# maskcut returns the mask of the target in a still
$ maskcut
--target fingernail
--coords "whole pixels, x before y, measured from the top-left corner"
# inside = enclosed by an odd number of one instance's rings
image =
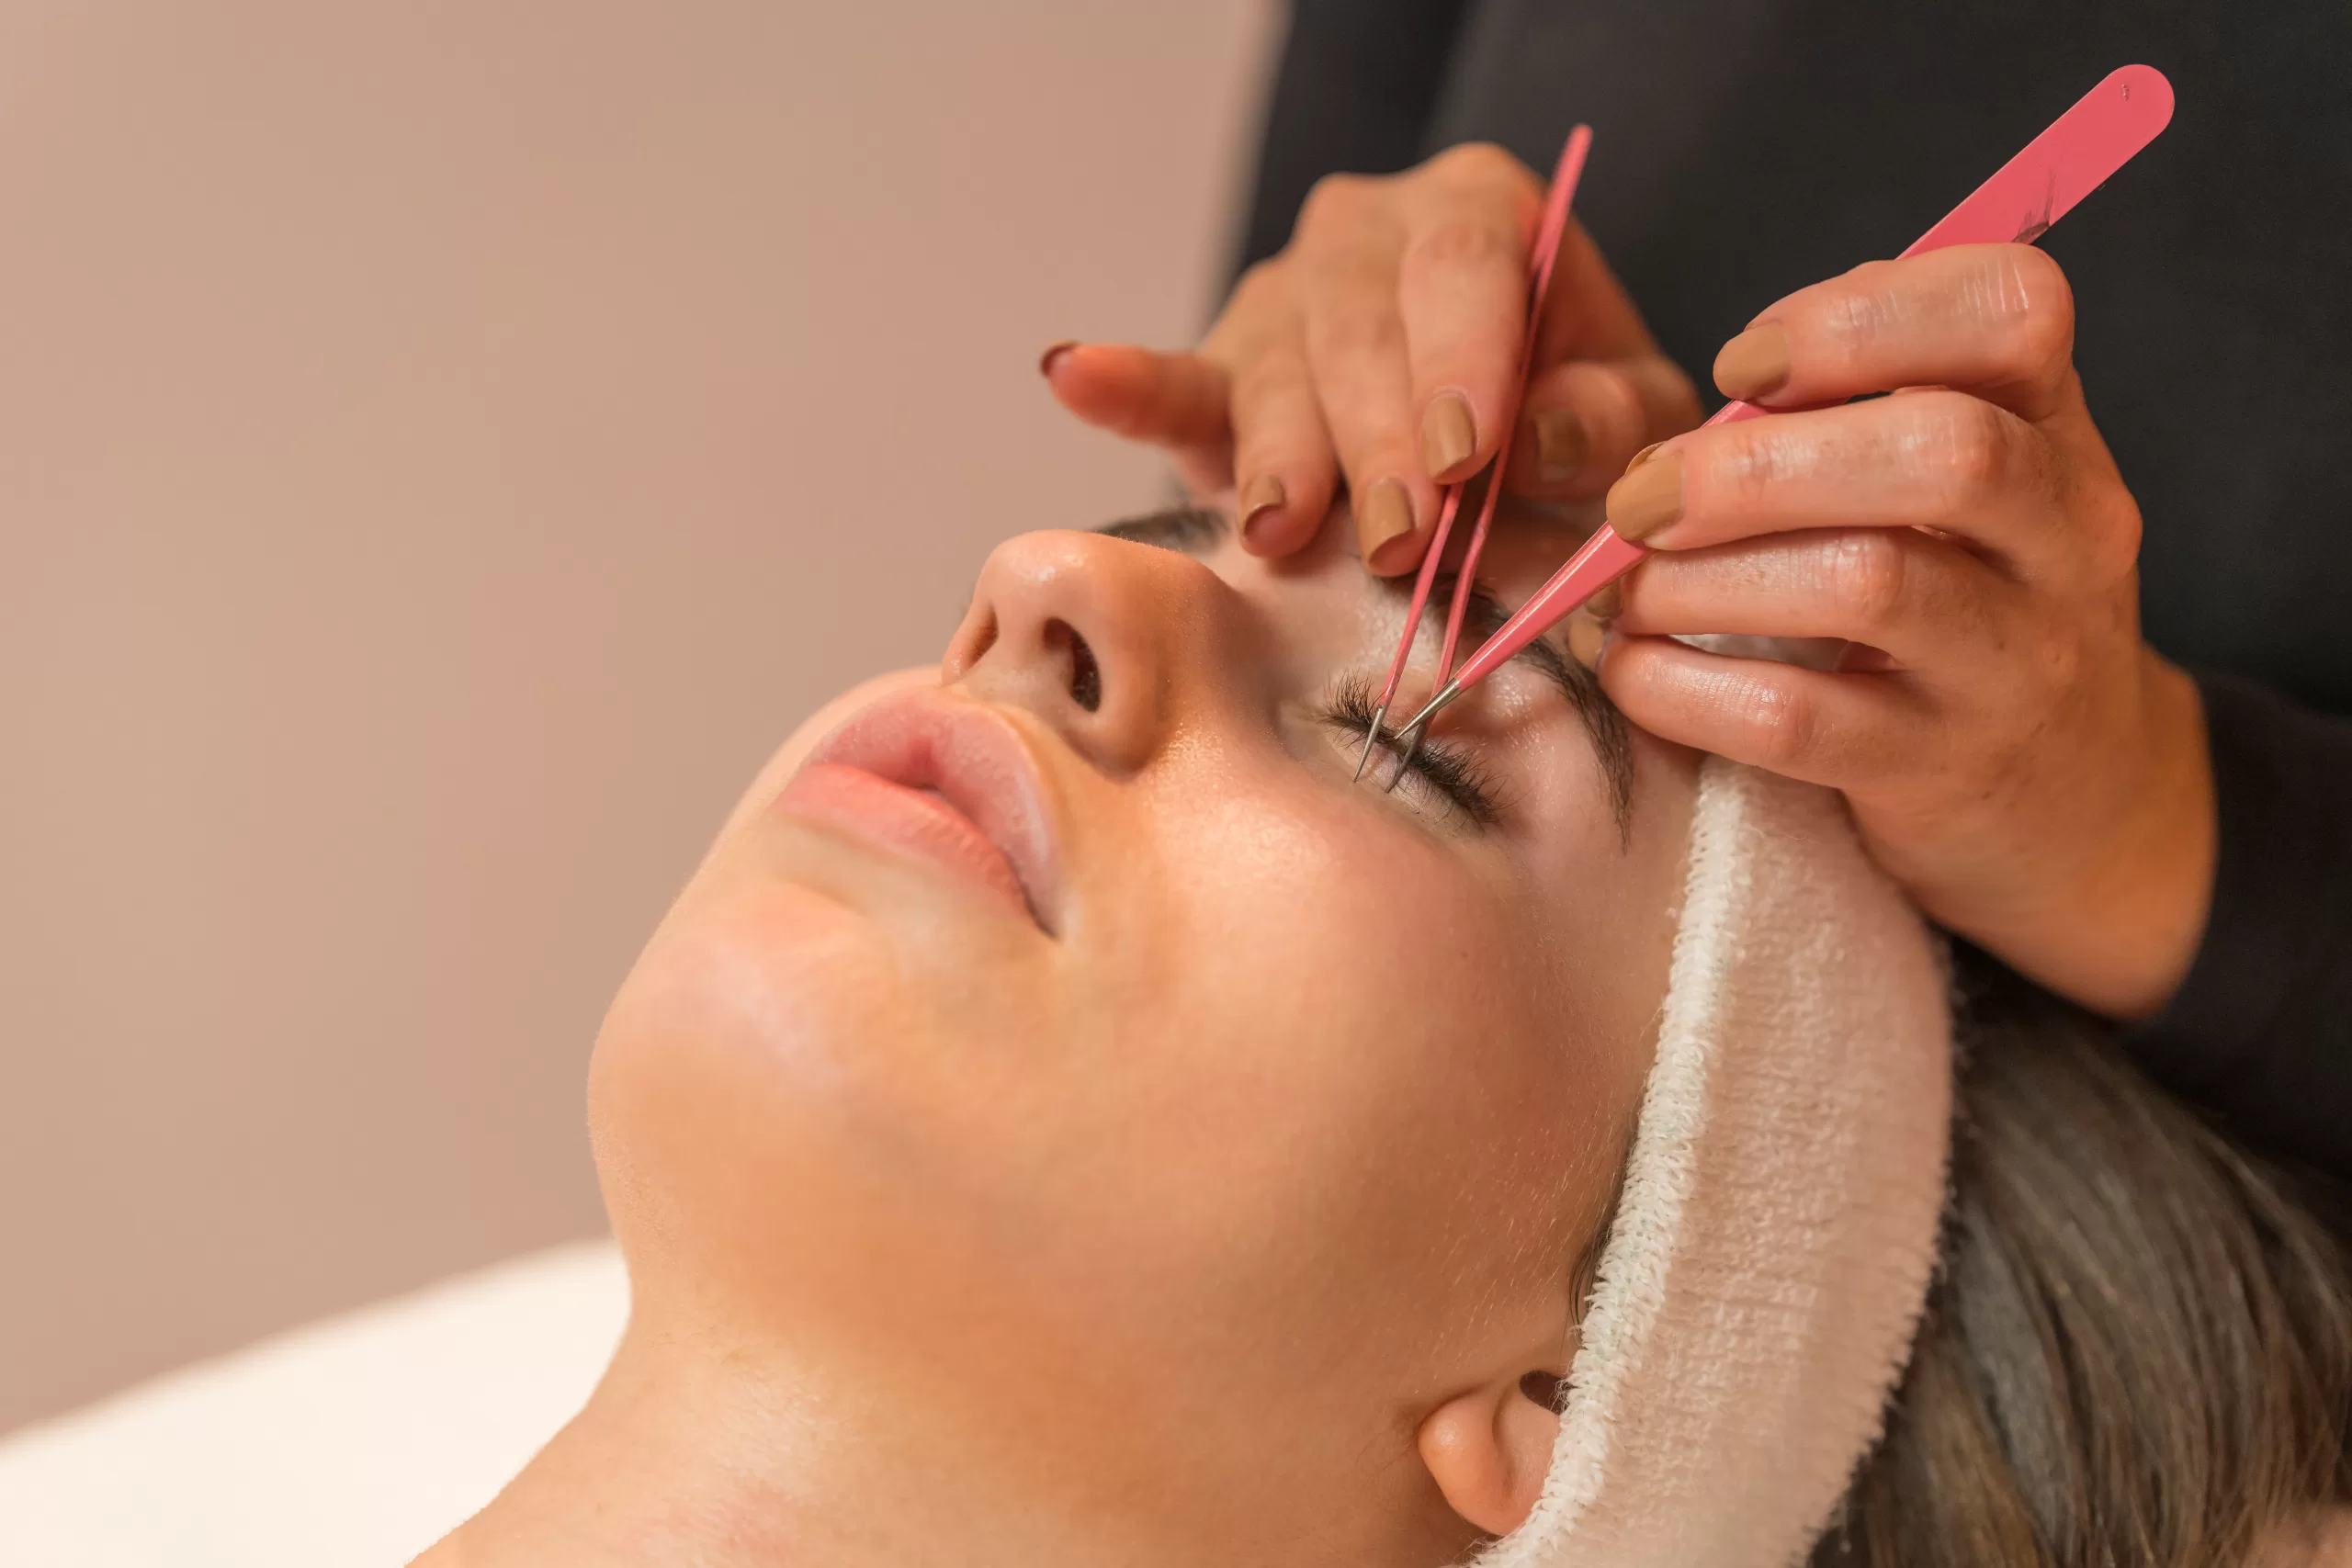
[[[1364,495],[1355,513],[1361,557],[1372,570],[1385,575],[1403,570],[1410,563],[1402,559],[1413,525],[1409,498],[1401,481],[1390,477],[1374,483]]]
[[[1570,654],[1588,670],[1597,670],[1606,638],[1606,628],[1601,623],[1584,615],[1576,615],[1569,618],[1567,638]]]
[[[1583,609],[1593,621],[1603,624],[1614,620],[1622,612],[1622,595],[1619,582],[1611,581],[1599,590],[1587,600]]]
[[[1780,324],[1768,322],[1752,326],[1725,344],[1714,360],[1713,376],[1717,387],[1726,397],[1749,401],[1777,390],[1788,378],[1791,369],[1790,352],[1786,332]]]
[[[1077,340],[1065,340],[1050,345],[1044,353],[1039,362],[1039,373],[1050,380],[1057,365],[1067,354],[1078,345]]]
[[[1421,433],[1425,466],[1432,478],[1442,481],[1474,455],[1476,445],[1475,423],[1467,401],[1459,392],[1446,391],[1433,399],[1424,412]]]
[[[1267,514],[1280,508],[1286,499],[1285,490],[1279,479],[1270,474],[1261,474],[1251,479],[1242,491],[1239,500],[1242,513],[1240,531],[1245,543],[1251,542],[1254,529]]]
[[[1610,491],[1604,502],[1607,525],[1626,540],[1644,540],[1679,520],[1682,513],[1682,466],[1679,453],[1664,452],[1653,457],[1645,452]]]
[[[1536,456],[1539,479],[1547,483],[1565,483],[1581,472],[1590,453],[1590,436],[1585,423],[1572,409],[1550,409],[1532,415],[1527,424]]]

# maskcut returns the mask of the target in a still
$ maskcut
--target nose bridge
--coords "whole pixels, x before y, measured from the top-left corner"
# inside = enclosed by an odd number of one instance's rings
[[[1201,562],[1157,547],[1085,534],[1041,533],[1019,536],[990,552],[968,610],[943,660],[943,677],[989,701],[1024,707],[1061,733],[1078,750],[1109,772],[1131,772],[1151,758],[1178,722],[1205,639],[1212,635],[1223,584]]]

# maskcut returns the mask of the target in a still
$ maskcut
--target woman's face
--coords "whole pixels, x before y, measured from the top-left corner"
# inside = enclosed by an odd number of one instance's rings
[[[1169,1510],[1262,1532],[1271,1509],[1310,1519],[1409,1461],[1419,1416],[1469,1385],[1566,1366],[1578,1258],[1603,1221],[1645,1075],[1683,860],[1694,759],[1618,725],[1558,635],[1450,708],[1398,788],[1392,751],[1352,780],[1368,709],[1404,619],[1404,590],[1368,578],[1335,525],[1303,557],[1272,564],[1243,553],[1221,515],[1187,513],[1093,534],[1035,533],[994,551],[939,669],[873,682],[819,714],[764,771],[645,952],[604,1026],[591,1090],[598,1158],[645,1322],[664,1316],[812,1357],[1091,1496],[1127,1479]],[[1479,574],[1497,602],[1514,606],[1576,543],[1563,527],[1525,520],[1498,531]],[[1426,692],[1444,604],[1442,589],[1405,694]]]

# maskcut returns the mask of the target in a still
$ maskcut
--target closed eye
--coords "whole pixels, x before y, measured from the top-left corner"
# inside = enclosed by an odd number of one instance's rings
[[[1492,825],[1500,816],[1495,789],[1484,769],[1466,751],[1440,740],[1425,737],[1406,764],[1407,775],[1480,829]],[[1343,676],[1316,714],[1319,722],[1360,740],[1373,731],[1378,707],[1369,681],[1358,674]],[[1381,746],[1393,760],[1402,755],[1396,730],[1381,726]]]

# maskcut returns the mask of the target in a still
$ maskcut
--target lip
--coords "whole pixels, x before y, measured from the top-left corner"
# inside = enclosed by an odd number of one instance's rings
[[[777,808],[933,866],[1012,906],[1050,935],[1057,931],[1060,891],[1058,861],[1042,777],[1024,742],[1010,722],[987,705],[924,690],[896,694],[861,710],[817,745],[777,797]]]

